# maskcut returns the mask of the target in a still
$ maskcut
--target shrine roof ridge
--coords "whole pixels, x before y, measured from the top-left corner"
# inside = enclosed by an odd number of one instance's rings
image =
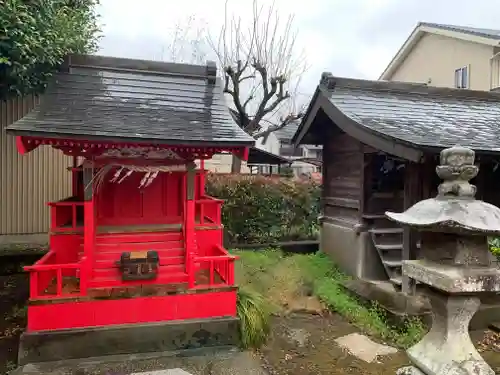
[[[409,82],[398,81],[376,80],[361,79],[335,76],[329,72],[323,72],[320,81],[320,86],[329,91],[334,91],[339,89],[366,90],[370,90],[382,92],[391,92],[403,94],[417,94],[442,97],[473,99],[500,101],[500,92],[496,91],[475,90],[449,87],[433,86],[427,83]]]
[[[153,60],[135,59],[96,55],[90,55],[72,54],[67,56],[60,68],[60,71],[69,72],[71,68],[81,67],[94,68],[99,68],[109,70],[135,72],[158,74],[165,74],[182,76],[187,77],[205,77],[215,79],[217,75],[217,67],[215,62],[208,60],[205,65],[198,65],[182,63],[177,63]]]

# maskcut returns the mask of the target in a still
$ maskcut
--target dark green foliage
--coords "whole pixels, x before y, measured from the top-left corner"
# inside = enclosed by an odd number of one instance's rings
[[[500,237],[496,237],[492,238],[489,238],[489,248],[492,253],[500,260]]]
[[[293,169],[289,166],[282,166],[280,169],[280,175],[283,177],[293,177],[294,175]]]
[[[317,218],[320,212],[320,196],[321,186],[311,181],[302,181],[283,178],[242,175],[224,175],[210,174],[207,179],[207,191],[209,195],[225,200],[222,213],[224,226],[231,244],[261,244],[284,241],[316,239],[319,229]]]
[[[99,30],[95,8],[99,0],[0,0],[0,98],[33,92],[40,92],[45,87],[47,80],[64,60],[65,55],[72,53],[91,53],[97,49],[98,35]]]

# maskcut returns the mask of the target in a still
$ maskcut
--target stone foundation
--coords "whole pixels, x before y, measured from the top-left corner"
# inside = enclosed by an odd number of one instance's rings
[[[128,325],[105,327],[24,333],[20,338],[19,357],[18,361],[19,365],[42,362],[114,355],[161,352],[172,352],[192,349],[216,347],[233,347],[239,345],[238,318],[215,318],[210,319]]]

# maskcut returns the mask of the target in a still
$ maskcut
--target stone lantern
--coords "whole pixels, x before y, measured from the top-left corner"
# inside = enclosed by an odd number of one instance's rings
[[[404,261],[403,273],[422,284],[431,304],[433,316],[433,323],[431,329],[423,339],[406,351],[413,365],[398,370],[398,374],[427,375],[494,375],[494,371],[484,360],[475,348],[470,338],[468,330],[469,322],[480,306],[480,298],[500,291],[500,271],[493,262],[493,256],[489,253],[487,236],[500,236],[500,208],[475,199],[476,187],[468,182],[478,174],[478,167],[474,165],[475,152],[467,148],[456,146],[442,151],[440,155],[440,164],[436,169],[437,174],[443,181],[438,188],[438,195],[434,198],[421,201],[402,213],[386,212],[387,217],[400,224],[421,231],[421,246],[417,260]]]

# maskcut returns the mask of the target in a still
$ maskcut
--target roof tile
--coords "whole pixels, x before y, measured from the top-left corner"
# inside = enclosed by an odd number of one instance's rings
[[[425,22],[422,22],[418,25],[431,27],[440,29],[445,30],[453,31],[472,35],[481,36],[493,39],[500,39],[500,30],[494,29],[489,29],[479,28],[464,26],[451,25]]]

